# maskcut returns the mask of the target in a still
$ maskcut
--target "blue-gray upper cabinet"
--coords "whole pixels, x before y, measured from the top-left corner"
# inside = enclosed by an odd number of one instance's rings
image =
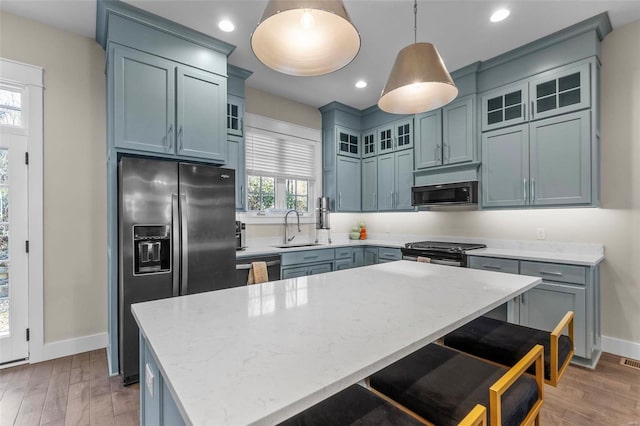
[[[342,127],[336,125],[336,132],[337,154],[356,158],[360,158],[360,132]]]
[[[474,100],[475,96],[468,96],[455,101],[442,108],[443,131],[442,136],[442,154],[443,164],[456,164],[466,162],[474,161],[475,132],[474,119]]]
[[[179,65],[177,72],[177,154],[196,158],[214,160],[225,163],[227,155],[227,147],[225,117],[227,91],[226,78],[218,75],[197,70]]]
[[[232,95],[227,95],[226,118],[226,123],[227,133],[231,135],[243,136],[244,132],[243,126],[244,122],[244,99],[240,97]]]
[[[362,159],[361,168],[362,166],[362,211],[366,212],[373,211],[377,211],[378,207],[377,198],[378,170],[378,159],[374,157]]]
[[[522,123],[528,121],[527,108],[528,96],[528,82],[522,81],[498,88],[485,93],[481,97],[481,127],[482,131],[486,131]]]
[[[378,200],[378,211],[389,211],[394,210],[395,190],[395,157],[394,153],[389,153],[387,154],[379,155],[377,159],[377,165],[378,173],[377,178]]]
[[[337,190],[336,211],[343,212],[357,212],[361,210],[361,163],[359,159],[342,156],[338,156],[336,163],[336,178]]]
[[[377,130],[378,154],[380,155],[392,152],[395,150],[394,141],[394,133],[395,129],[393,123],[385,126],[377,128]]]
[[[246,193],[245,172],[246,168],[245,155],[245,143],[244,138],[231,135],[227,135],[227,141],[228,151],[226,167],[234,169],[236,171],[235,176],[235,184],[236,192],[235,201],[236,209],[241,210],[246,210]]]
[[[158,153],[172,153],[175,149],[175,64],[161,58],[132,49],[121,47],[112,47],[110,51],[113,83],[113,135],[115,147]]]
[[[416,139],[415,154],[415,169],[423,169],[438,166],[442,164],[442,110],[439,109],[429,112],[416,115],[415,120],[416,131],[415,135]]]
[[[530,155],[531,205],[564,205],[589,204],[591,200],[591,129],[590,111],[586,110],[532,122],[529,126],[530,140]]]
[[[376,149],[377,145],[376,129],[369,129],[362,132],[362,157],[365,158],[372,157],[378,154]]]
[[[539,75],[529,83],[531,121],[566,113],[590,107],[590,63],[582,63],[582,64],[566,66]]]
[[[405,150],[387,154],[378,156],[378,211],[406,210],[411,210],[411,188],[413,185],[413,169],[414,157],[413,150]]]
[[[456,100],[441,109],[420,114],[415,116],[416,130],[415,166],[416,170],[427,169],[432,167],[457,164],[474,161],[476,155],[475,150],[474,99],[476,95],[471,95]]]
[[[508,207],[529,205],[528,183],[529,175],[529,129],[527,124],[487,132],[482,135],[482,207]]]
[[[413,148],[414,144],[413,129],[413,118],[409,118],[407,119],[395,122],[394,126],[395,134],[395,150],[401,150]]]

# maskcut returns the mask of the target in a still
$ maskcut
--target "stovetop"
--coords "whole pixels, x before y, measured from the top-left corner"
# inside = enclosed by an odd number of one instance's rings
[[[405,243],[405,249],[420,250],[427,250],[444,252],[455,253],[463,253],[468,250],[486,248],[486,245],[482,244],[474,243],[441,242],[434,241],[424,241],[420,242]]]

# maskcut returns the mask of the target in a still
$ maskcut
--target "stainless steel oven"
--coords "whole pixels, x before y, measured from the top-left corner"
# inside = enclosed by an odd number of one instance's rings
[[[467,267],[467,257],[465,253],[468,250],[478,249],[487,247],[483,244],[426,241],[420,242],[407,243],[401,250],[404,260],[417,261],[419,257],[428,259],[430,263],[437,264],[460,267]]]

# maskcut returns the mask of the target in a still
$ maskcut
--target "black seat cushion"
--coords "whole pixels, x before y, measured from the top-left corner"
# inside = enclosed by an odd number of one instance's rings
[[[333,425],[337,426],[344,425],[398,425],[415,426],[423,424],[407,414],[366,389],[358,385],[354,385],[346,389],[285,421],[281,425],[291,426],[298,425]]]
[[[546,379],[550,380],[550,333],[540,330],[514,324],[486,317],[479,317],[444,337],[444,345],[506,366],[513,366],[528,352],[537,344],[544,345],[544,374]],[[559,367],[563,365],[572,348],[572,343],[568,336],[562,335],[559,338],[558,350],[559,354]],[[527,371],[535,375],[535,367],[533,366]]]
[[[436,425],[456,425],[478,404],[482,404],[489,410],[489,389],[508,369],[494,365],[454,350],[431,343],[370,377],[371,386]],[[518,378],[502,397],[502,425],[520,425],[538,399],[538,389],[534,378],[527,376]]]

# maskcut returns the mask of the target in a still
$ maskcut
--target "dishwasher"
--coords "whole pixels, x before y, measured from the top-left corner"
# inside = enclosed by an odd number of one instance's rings
[[[235,285],[238,286],[247,285],[248,275],[252,262],[258,262],[262,261],[266,262],[269,281],[280,280],[280,255],[266,255],[236,258],[236,274]]]

